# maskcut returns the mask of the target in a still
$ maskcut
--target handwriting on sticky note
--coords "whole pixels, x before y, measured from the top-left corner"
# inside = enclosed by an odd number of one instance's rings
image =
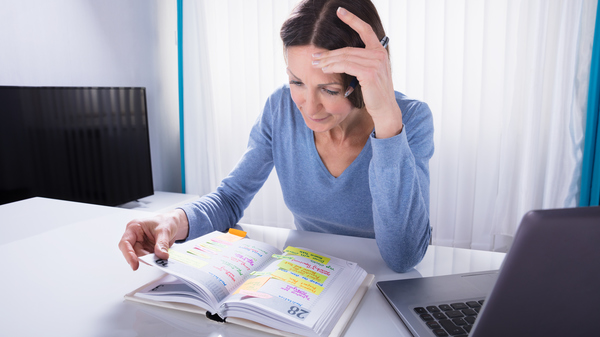
[[[308,291],[316,295],[318,295],[323,291],[324,287],[311,283],[311,282],[295,276],[281,270],[277,270],[271,274],[272,277],[280,280],[297,287]]]
[[[272,258],[278,259],[282,259],[291,260],[293,259],[293,256],[288,256],[276,254],[274,254],[273,253]]]
[[[289,254],[304,257],[325,265],[326,264],[330,261],[330,258],[326,257],[310,252],[294,247],[289,246],[283,251]]]
[[[278,264],[278,268],[285,270],[290,271],[301,276],[317,282],[323,284],[328,277],[322,274],[317,273],[317,272],[300,266],[287,261],[282,261]]]

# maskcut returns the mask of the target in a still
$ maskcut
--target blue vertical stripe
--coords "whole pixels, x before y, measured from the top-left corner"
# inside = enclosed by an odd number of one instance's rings
[[[177,33],[178,39],[177,43],[178,47],[178,76],[179,98],[179,117],[180,145],[181,171],[182,193],[186,193],[185,168],[185,157],[184,134],[184,99],[183,66],[183,0],[177,0]]]
[[[580,198],[580,206],[595,206],[599,205],[600,199],[600,137],[598,137],[598,132],[600,93],[600,24],[599,17],[600,7],[598,5],[595,26],[595,31],[593,45],[589,84],[584,151],[582,166],[581,193]]]

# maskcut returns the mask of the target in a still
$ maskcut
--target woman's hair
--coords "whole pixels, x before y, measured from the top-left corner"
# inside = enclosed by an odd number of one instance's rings
[[[343,7],[360,18],[372,27],[379,40],[386,36],[379,16],[375,7],[370,0],[303,0],[295,7],[290,16],[283,24],[280,33],[284,49],[294,46],[305,46],[312,45],[316,47],[331,50],[347,47],[357,47],[364,48],[365,46],[358,33],[338,18],[336,12],[339,7]],[[361,88],[359,83],[353,92],[348,98],[354,107],[362,108],[364,104]],[[344,89],[348,87],[354,77],[344,73],[341,76]]]

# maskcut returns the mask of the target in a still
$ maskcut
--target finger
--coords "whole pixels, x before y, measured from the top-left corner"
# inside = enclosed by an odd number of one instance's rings
[[[153,252],[154,252],[154,245],[147,242],[142,242],[144,243],[137,242],[133,247],[133,248],[138,259],[139,261],[139,257],[147,255]]]
[[[168,259],[169,257],[168,250],[170,246],[170,241],[171,241],[169,229],[164,228],[157,231],[156,236],[156,243],[154,248],[154,252],[157,257],[163,259]]]
[[[119,247],[124,257],[130,266],[134,271],[138,269],[139,263],[138,257],[133,247],[134,242],[132,245],[131,240],[127,232],[123,237],[119,243]]]
[[[365,67],[364,63],[343,62],[345,63],[334,63],[322,69],[324,73],[344,73],[349,74],[356,77],[358,81],[363,88],[369,87],[377,83],[376,87],[380,87],[380,81],[378,81],[378,76],[379,70],[375,67]]]
[[[379,67],[381,58],[371,53],[333,53],[339,51],[337,50],[321,58],[316,62],[312,62],[314,67],[324,69],[325,72],[333,72],[331,66],[336,66],[339,71],[341,65],[343,67],[346,65],[360,65],[364,68],[375,68]],[[357,75],[354,73],[345,71],[341,71],[353,75]],[[360,50],[364,51],[366,50],[362,49]]]
[[[141,245],[145,242],[145,237],[144,232],[139,222],[134,219],[127,224],[125,232],[122,237],[119,243],[119,247],[123,255],[133,270],[137,270],[139,266],[139,256],[143,256],[149,252],[145,253],[136,248]]]
[[[337,11],[337,16],[345,23],[358,33],[366,48],[369,49],[380,48],[381,46],[380,42],[373,30],[373,28],[368,24],[352,13],[348,11],[343,7],[339,7]]]
[[[339,49],[324,51],[317,53],[312,55],[313,65],[322,65],[326,61],[338,60],[353,59],[353,58],[370,59],[378,58],[378,51],[364,49],[364,48],[345,47]]]

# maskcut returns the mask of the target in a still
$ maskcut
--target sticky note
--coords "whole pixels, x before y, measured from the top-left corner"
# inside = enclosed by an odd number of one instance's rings
[[[169,258],[174,260],[188,265],[199,269],[209,264],[205,261],[200,260],[190,255],[176,251],[172,249],[169,249],[168,254],[169,252]]]
[[[222,241],[231,243],[237,241],[241,240],[244,238],[245,234],[243,236],[236,234],[231,233],[232,229],[230,229],[230,232],[217,237],[218,240],[222,240]],[[235,230],[233,231],[244,233],[246,232]]]
[[[220,252],[223,250],[217,246],[211,245],[208,243],[202,243],[195,247],[197,248],[202,247],[209,250],[216,252]]]
[[[312,260],[319,263],[323,264],[327,264],[330,260],[330,258],[326,257],[310,252],[297,248],[289,246],[284,251],[289,254],[304,257]]]
[[[235,235],[243,238],[246,237],[247,233],[247,232],[241,230],[233,229],[235,228],[230,228],[228,232],[229,232],[229,234]]]
[[[210,259],[212,257],[208,255],[203,253],[196,249],[191,249],[187,251],[187,253],[198,256],[199,257],[206,259]]]
[[[272,296],[268,294],[254,291],[244,290],[243,289],[239,291],[242,295],[247,296],[259,298],[263,298],[265,299],[272,298]]]
[[[280,280],[295,286],[302,289],[306,290],[314,294],[319,295],[323,291],[324,287],[317,285],[305,280],[285,272],[281,270],[277,270],[271,274],[272,277]]]
[[[243,290],[254,292],[258,291],[270,278],[269,276],[261,276],[249,279],[240,286],[234,293],[235,294],[239,293],[242,289]]]
[[[278,268],[289,271],[317,282],[323,284],[328,277],[322,274],[318,273],[314,271],[286,261],[282,261],[278,264]]]
[[[292,260],[293,258],[292,256],[288,256],[276,254],[274,254],[273,253],[272,258],[279,259],[283,259]]]

